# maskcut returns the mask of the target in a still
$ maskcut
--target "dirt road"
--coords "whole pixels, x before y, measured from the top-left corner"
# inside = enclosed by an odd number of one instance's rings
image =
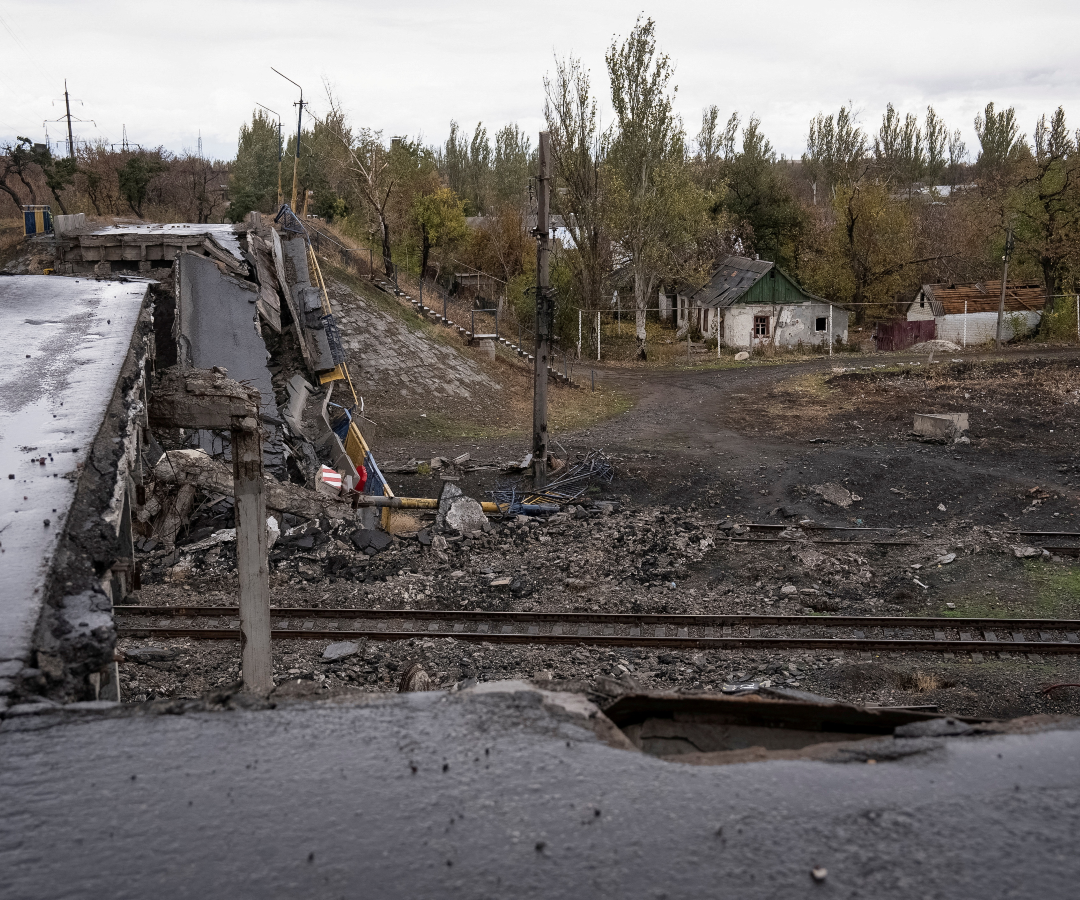
[[[858,517],[869,525],[912,525],[959,520],[1000,525],[1024,511],[1026,529],[1079,530],[1077,453],[1080,419],[1080,351],[967,355],[962,362],[927,363],[925,356],[891,360],[888,368],[861,365],[837,375],[832,371],[845,365],[837,359],[719,371],[633,373],[603,372],[600,384],[628,392],[635,406],[624,415],[581,432],[558,437],[569,446],[593,445],[630,458],[624,491],[640,503],[709,503],[746,515],[759,515],[781,506],[843,525]],[[915,412],[968,412],[972,421],[967,444],[935,445],[913,440],[910,433]],[[805,502],[805,487],[825,482],[838,482],[864,498],[846,511]],[[1034,486],[1055,496],[1032,509],[1028,494]]]

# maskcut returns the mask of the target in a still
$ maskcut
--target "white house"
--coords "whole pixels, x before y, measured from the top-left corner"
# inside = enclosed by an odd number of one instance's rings
[[[777,346],[818,345],[828,346],[831,341],[847,341],[849,311],[805,291],[773,262],[730,255],[721,262],[706,285],[691,294],[676,293],[674,306],[677,324],[681,327],[688,324],[727,346],[750,349],[755,346],[770,344]],[[672,302],[666,297],[662,297],[661,306]]]
[[[987,342],[996,339],[997,316],[1001,295],[1001,281],[989,281],[965,284],[924,284],[906,311],[906,321],[936,320],[936,339],[950,341],[963,346]],[[1045,288],[1037,283],[1007,284],[1005,301],[1004,340],[1010,340],[1020,335],[1014,334],[1014,325],[1022,322],[1025,333],[1038,326],[1046,300]]]

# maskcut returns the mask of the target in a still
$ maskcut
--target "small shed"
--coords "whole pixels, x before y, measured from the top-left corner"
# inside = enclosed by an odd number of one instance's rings
[[[936,338],[962,345],[982,343],[996,339],[997,317],[1001,296],[1001,281],[988,281],[962,284],[924,284],[906,311],[906,320],[910,322],[936,320]],[[1019,336],[1016,332],[1022,323],[1023,334],[1038,326],[1046,300],[1045,287],[1037,283],[1007,283],[1005,299],[1004,339],[1009,340]]]
[[[830,340],[846,341],[848,332],[848,310],[807,292],[773,262],[730,255],[721,262],[706,285],[687,296],[677,295],[677,321],[680,326],[689,324],[728,346],[744,348],[768,344],[791,347],[801,344],[829,346]]]

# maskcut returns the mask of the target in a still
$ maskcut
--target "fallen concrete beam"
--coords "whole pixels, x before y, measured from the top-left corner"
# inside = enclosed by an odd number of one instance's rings
[[[148,415],[150,427],[179,427],[209,429],[231,429],[236,420],[258,415],[260,403],[259,392],[227,377],[225,370],[189,370],[183,372],[174,370],[166,373],[155,386],[150,399]]]
[[[191,483],[208,492],[233,496],[233,473],[229,467],[215,460],[201,450],[173,450],[165,453],[154,468],[153,475],[155,480],[169,484]],[[309,519],[325,516],[334,519],[353,519],[355,515],[351,502],[328,497],[296,485],[278,482],[268,479],[265,486],[265,504],[268,509]]]
[[[952,414],[915,414],[913,429],[915,434],[921,437],[933,440],[951,440],[960,437],[969,427],[969,420],[968,413],[954,413]]]

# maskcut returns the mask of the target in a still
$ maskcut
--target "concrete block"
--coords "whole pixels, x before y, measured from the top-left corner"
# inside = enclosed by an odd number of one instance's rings
[[[913,429],[916,435],[930,440],[953,440],[960,437],[969,427],[969,418],[967,413],[956,413],[952,414],[915,414]]]

